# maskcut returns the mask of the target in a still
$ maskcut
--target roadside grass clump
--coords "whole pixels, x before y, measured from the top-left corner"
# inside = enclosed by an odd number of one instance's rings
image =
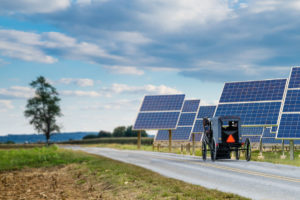
[[[149,170],[129,164],[113,160],[100,156],[93,155],[78,151],[60,149],[56,146],[48,147],[28,149],[10,150],[0,150],[0,172],[4,170],[11,170],[20,169],[26,167],[49,167],[57,165],[68,165],[72,162],[70,173],[78,180],[73,183],[78,186],[89,184],[89,187],[100,187],[101,195],[109,199],[247,199],[234,194],[226,193],[190,184],[174,179],[165,177]]]
[[[58,165],[73,163],[79,163],[87,161],[88,157],[84,156],[81,154],[75,154],[70,151],[64,150],[59,149],[57,146],[53,145],[54,146],[38,148],[38,147],[27,149],[20,149],[0,150],[0,171],[6,170],[10,170],[19,169],[26,167],[48,167]]]

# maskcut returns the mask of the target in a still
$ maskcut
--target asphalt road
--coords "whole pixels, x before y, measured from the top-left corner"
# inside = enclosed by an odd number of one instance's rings
[[[105,148],[96,148],[86,147],[70,146],[65,148],[84,151],[90,153],[104,156],[113,159],[140,166],[161,174],[165,176],[181,180],[186,182],[203,186],[209,188],[215,189],[226,192],[230,192],[254,199],[276,199],[285,200],[300,199],[300,167],[296,167],[260,162],[251,162],[231,160],[225,160],[213,162],[209,160],[205,162],[199,157],[188,156],[169,153],[165,153],[141,151],[120,150]]]

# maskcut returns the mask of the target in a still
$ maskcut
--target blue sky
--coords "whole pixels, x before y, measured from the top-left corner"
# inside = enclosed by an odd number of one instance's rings
[[[63,131],[94,131],[105,130],[112,131],[114,127],[121,125],[133,125],[142,97],[146,94],[162,94],[185,93],[188,98],[200,98],[203,104],[214,104],[218,101],[225,81],[254,80],[278,78],[287,78],[291,67],[299,65],[300,31],[300,1],[260,0],[247,1],[231,0],[151,0],[54,0],[50,1],[38,0],[1,0],[0,5],[0,135],[11,133],[31,133],[35,132],[23,115],[27,99],[34,95],[28,84],[39,75],[45,76],[58,90],[62,98],[61,105],[64,116],[59,119]]]

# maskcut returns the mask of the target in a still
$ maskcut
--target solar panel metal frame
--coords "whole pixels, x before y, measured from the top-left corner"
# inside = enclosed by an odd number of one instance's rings
[[[294,112],[285,112],[283,111],[285,103],[287,92],[290,90],[300,90],[300,86],[299,88],[289,88],[289,86],[293,69],[296,68],[300,68],[300,66],[293,66],[295,67],[291,67],[289,78],[288,77],[287,81],[284,94],[282,103],[281,107],[277,124],[278,124],[277,131],[276,130],[276,135],[275,139],[280,140],[300,140],[300,134],[299,137],[278,137],[278,135],[280,128],[281,119],[283,114],[300,114],[300,111]]]
[[[183,107],[185,100],[184,101],[185,97],[185,94],[169,94],[172,95],[183,95],[184,97],[183,102],[181,106],[181,109],[179,110],[174,110],[158,111],[141,111],[142,106],[146,96],[164,96],[162,95],[146,95],[144,96],[142,101],[139,107],[139,110],[135,119],[135,122],[133,126],[132,130],[175,130],[177,127],[178,122],[179,122],[181,111],[183,108]],[[152,113],[150,112],[155,113],[155,112],[159,113],[174,112],[179,112],[179,115],[177,120],[176,125],[174,128],[160,129],[136,129],[134,128],[136,123],[136,119],[137,120],[140,113]]]
[[[239,81],[225,82],[223,86],[222,92],[219,99],[219,103],[217,105],[213,116],[215,117],[217,111],[220,104],[238,104],[253,103],[257,103],[280,102],[282,106],[286,89],[284,89],[283,96],[281,100],[274,100],[258,101],[254,101],[236,102],[220,102],[225,86],[226,83],[245,82],[249,82],[258,81],[256,80],[251,80],[247,81]],[[277,126],[279,120],[280,114],[280,109],[279,112],[277,122],[277,124],[268,124],[264,125],[260,124],[256,125],[240,125],[243,127],[268,127]],[[268,79],[260,80],[260,81],[277,80],[282,80],[285,78],[278,78],[276,79]],[[284,79],[286,80],[286,86],[288,82],[288,79]]]

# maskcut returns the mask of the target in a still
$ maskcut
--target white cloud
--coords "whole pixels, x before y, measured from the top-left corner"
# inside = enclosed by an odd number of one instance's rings
[[[140,69],[136,68],[138,67],[128,66],[106,66],[104,67],[108,69],[113,73],[120,74],[137,75],[143,75],[144,73],[144,71]]]
[[[294,10],[299,11],[300,9],[300,1],[298,0],[283,1],[281,0],[258,0],[256,1],[250,1],[249,5],[249,9],[251,12],[258,13],[274,11],[281,10]]]
[[[200,25],[223,20],[231,16],[231,9],[229,9],[228,2],[220,0],[184,0],[186,1],[178,0],[155,0],[151,1],[145,0],[140,1],[149,11],[145,13],[140,14],[141,18],[151,24],[155,24],[160,25],[160,28],[168,31],[172,31],[180,29],[187,25]]]
[[[13,109],[14,107],[11,101],[9,100],[4,100],[0,99],[0,110],[4,111],[9,109]]]
[[[122,100],[113,101],[113,102],[97,104],[89,105],[82,107],[82,109],[87,110],[93,110],[97,109],[104,110],[127,110],[136,111],[138,108],[139,104],[139,100],[135,100],[121,99]]]
[[[11,86],[11,87],[7,89],[5,88],[0,88],[0,97],[5,98],[29,98],[33,96],[34,96],[34,90],[28,87],[18,86]]]
[[[28,61],[32,61],[46,63],[53,63],[57,61],[57,58],[55,58],[51,55],[47,55],[47,51],[51,51],[58,56],[63,57],[79,60],[80,59],[88,61],[93,62],[97,61],[98,59],[123,60],[120,56],[111,55],[97,45],[85,42],[80,42],[73,38],[61,33],[55,32],[47,32],[40,34],[29,32],[20,31],[14,30],[8,30],[0,29],[0,53],[1,55]]]
[[[30,14],[35,13],[49,13],[66,9],[70,6],[70,0],[19,0],[1,0],[0,14],[1,13],[11,14],[20,13]]]
[[[57,82],[64,84],[75,84],[82,87],[92,86],[94,85],[94,81],[91,79],[86,79],[88,78],[81,79],[67,78],[63,78],[61,79]]]
[[[69,96],[87,97],[98,97],[100,96],[99,92],[93,91],[88,91],[74,90],[76,91],[69,90],[65,90],[61,92],[62,95]]]
[[[182,93],[182,92],[174,88],[173,88],[163,85],[156,86],[151,84],[143,86],[131,86],[124,84],[113,83],[111,88],[108,89],[109,92],[120,94],[121,93],[132,93],[151,94],[175,94]]]
[[[142,33],[136,32],[122,31],[118,31],[120,32],[110,32],[110,33],[113,37],[114,40],[128,43],[135,44],[139,44],[139,45],[143,44],[147,44],[153,41],[149,38],[145,37]]]

